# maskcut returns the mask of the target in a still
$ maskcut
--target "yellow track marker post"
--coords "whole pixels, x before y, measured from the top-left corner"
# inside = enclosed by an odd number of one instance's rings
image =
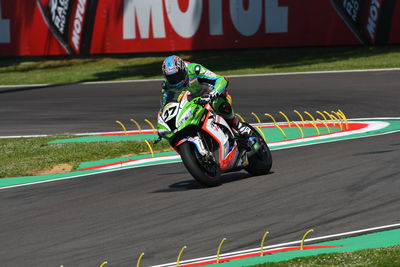
[[[268,234],[269,234],[269,231],[266,231],[261,241],[260,248],[260,256],[263,256],[264,252],[264,243]]]
[[[334,123],[336,123],[334,119],[331,114],[326,111],[323,111],[324,115],[325,114],[330,118],[331,122],[333,125],[333,126],[337,125]]]
[[[218,247],[217,254],[216,264],[217,263],[219,263],[220,257],[220,252],[223,244],[226,240],[226,238],[223,238],[220,243]]]
[[[133,122],[135,124],[141,134],[141,132],[142,130],[140,125],[136,120],[132,119],[131,118],[131,122]]]
[[[153,123],[148,120],[146,118],[144,121],[149,124],[152,129],[153,129],[153,133],[156,134],[157,132],[157,131],[153,124],[151,124]]]
[[[314,123],[316,123],[316,120],[315,119],[309,112],[305,111],[304,113],[309,116]]]
[[[126,128],[123,123],[117,120],[116,123],[118,124],[123,128],[124,134],[127,134],[127,132]]]
[[[330,133],[330,129],[327,123],[323,121],[322,121],[319,119],[316,120],[321,123],[327,128],[328,132],[329,133]]]
[[[303,250],[304,246],[304,242],[306,237],[308,237],[306,236],[315,230],[311,229],[307,231],[304,235],[301,242],[300,250]]]
[[[136,267],[140,267],[140,264],[142,259],[144,255],[144,253],[142,252],[139,257],[137,262]]]
[[[152,157],[153,159],[154,157],[154,153],[152,148],[150,144],[147,140],[144,140],[148,147],[149,147]]]
[[[342,113],[344,112],[339,109],[338,111],[342,116],[345,121],[346,127],[346,129],[350,128],[348,126],[348,120],[344,113]]]
[[[281,111],[279,113],[285,118],[288,124],[288,127],[291,127],[289,117],[288,119],[288,115],[287,117],[286,114]]]
[[[287,137],[287,135],[285,133],[277,123],[274,117],[271,115],[267,113],[265,113],[265,116],[267,116],[271,118],[272,118],[272,119],[274,123],[275,127],[277,127],[285,137],[286,139]]]
[[[345,121],[343,117],[342,118],[342,114],[338,112],[332,111],[332,113],[336,115],[339,120],[340,120],[341,124],[344,124],[345,126]],[[343,127],[340,128],[343,130]]]
[[[316,113],[322,116],[325,122],[327,122],[327,120],[325,116],[322,112],[318,111],[316,111]]]
[[[250,113],[254,116],[259,124],[259,127],[255,127],[256,131],[257,129],[258,131],[262,136],[265,142],[266,142],[266,138],[265,135],[260,127],[261,127],[261,122],[258,116],[254,112]]]
[[[316,129],[317,133],[317,135],[320,135],[320,132],[316,124],[307,120],[305,121],[310,124]]]
[[[305,122],[303,117],[299,111],[295,110],[294,111],[300,118],[302,122],[303,126],[305,126]]]
[[[109,263],[106,261],[105,261],[98,267],[103,267],[107,264]]]
[[[343,130],[343,128],[342,124],[341,119],[337,118],[333,113],[332,116],[337,122],[338,120],[338,124],[341,130]]]
[[[255,117],[258,123],[261,124],[261,122],[258,116],[257,117],[257,113],[256,115],[253,111],[251,114]]]
[[[181,256],[186,248],[187,248],[187,246],[183,246],[179,253],[177,258],[176,267],[179,267],[180,266],[180,262]]]
[[[300,126],[297,122],[293,121],[292,121],[297,127],[299,130],[301,134],[302,138],[304,138],[304,133]]]
[[[245,122],[244,118],[238,113],[235,113],[236,116],[240,118],[239,119],[243,122]]]
[[[271,114],[265,113],[265,117],[266,116],[270,117],[273,121],[273,122],[276,126],[277,123],[275,119]]]

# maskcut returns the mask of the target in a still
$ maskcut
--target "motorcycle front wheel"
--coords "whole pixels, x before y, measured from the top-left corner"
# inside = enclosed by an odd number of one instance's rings
[[[215,161],[211,161],[205,162],[201,157],[196,148],[193,144],[189,142],[184,142],[186,143],[181,144],[178,149],[181,156],[183,162],[186,168],[189,172],[195,179],[198,182],[202,185],[208,187],[214,187],[220,185],[221,183],[220,179],[221,173],[219,166]]]

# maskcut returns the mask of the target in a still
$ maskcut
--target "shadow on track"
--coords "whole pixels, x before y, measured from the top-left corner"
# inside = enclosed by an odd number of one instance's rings
[[[207,189],[207,188],[201,185],[196,181],[193,179],[182,181],[169,185],[169,188],[166,189],[162,189],[151,192],[153,193],[165,193],[181,191],[194,190],[203,189]],[[256,176],[252,176],[249,174],[244,172],[241,172],[237,173],[231,173],[221,176],[222,186],[225,184],[242,180],[254,177],[258,177]],[[182,174],[184,172],[177,172],[179,173],[175,173],[161,174],[164,175]],[[273,172],[271,172],[267,175],[269,175],[273,174]]]

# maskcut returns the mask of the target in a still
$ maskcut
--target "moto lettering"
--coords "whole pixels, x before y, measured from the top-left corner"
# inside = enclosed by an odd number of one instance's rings
[[[74,47],[75,50],[79,53],[81,41],[82,27],[85,12],[86,0],[79,0],[76,10],[75,14],[72,40]]]
[[[136,39],[136,21],[138,22],[138,26],[141,38],[145,39],[149,38],[150,22],[151,20],[152,30],[155,38],[166,38],[165,29],[163,7],[163,0],[124,0],[123,11],[123,39]]]
[[[343,3],[343,5],[346,11],[352,19],[354,22],[355,20],[356,22],[359,9],[360,4],[359,3],[357,0],[345,0]]]
[[[137,39],[136,29],[138,28],[140,33],[140,39],[146,39],[150,38],[150,26],[155,38],[166,38],[165,19],[164,11],[173,29],[180,37],[187,38],[193,37],[198,31],[202,24],[203,6],[204,2],[200,0],[188,0],[188,8],[183,12],[180,8],[178,0],[124,0],[123,19],[123,39]],[[265,33],[283,33],[288,31],[288,7],[279,6],[279,0],[255,0],[249,1],[249,7],[244,9],[242,0],[229,0],[229,13],[232,23],[237,31],[244,36],[251,36],[259,31],[263,17],[265,18]],[[209,0],[209,35],[224,35],[223,14],[222,0]],[[265,4],[265,10],[262,8]],[[265,16],[262,15],[264,10]]]
[[[346,23],[351,30],[362,43],[367,44],[384,44],[388,42],[392,24],[392,18],[396,3],[395,1],[389,0],[331,0],[331,2],[340,16]]]
[[[51,15],[51,17],[52,21],[57,28],[60,33],[64,34],[66,26],[66,18],[68,9],[69,1],[70,0],[51,0],[49,3],[49,8]]]
[[[376,24],[379,16],[380,2],[377,0],[372,0],[371,3],[369,11],[369,15],[368,19],[367,30],[369,34],[371,40],[374,40],[376,35]]]

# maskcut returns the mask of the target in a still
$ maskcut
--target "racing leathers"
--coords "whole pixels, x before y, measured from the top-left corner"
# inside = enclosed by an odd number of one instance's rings
[[[168,80],[164,80],[162,84],[162,88],[161,111],[165,105],[174,99],[183,91],[189,91],[191,99],[192,98],[209,95],[212,99],[212,106],[216,113],[224,118],[232,128],[236,129],[242,136],[247,136],[251,134],[251,129],[240,122],[238,118],[236,117],[232,108],[232,100],[227,89],[228,83],[228,79],[223,76],[216,74],[199,64],[186,62],[185,61],[188,75],[188,78],[185,84],[179,88],[169,85]]]

